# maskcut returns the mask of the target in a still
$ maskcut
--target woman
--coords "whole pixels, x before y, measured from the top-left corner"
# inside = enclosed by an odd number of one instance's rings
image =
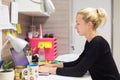
[[[112,56],[109,44],[108,43],[105,39],[96,32],[96,30],[100,25],[105,24],[105,23],[107,19],[107,15],[104,9],[102,8],[86,8],[79,11],[76,16],[76,24],[75,28],[80,36],[85,36],[86,40],[85,46],[83,51],[82,53],[77,60],[70,62],[54,64],[47,64],[43,66],[40,66],[39,69],[40,72],[46,72],[59,75],[67,76],[80,77],[84,75],[88,70],[93,80],[120,80],[119,72],[118,71],[115,63]]]

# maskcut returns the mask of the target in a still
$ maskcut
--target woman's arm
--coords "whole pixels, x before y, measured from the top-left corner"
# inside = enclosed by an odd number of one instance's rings
[[[63,63],[54,63],[52,64],[46,64],[43,66],[52,67],[56,67],[63,68]]]
[[[55,63],[53,64],[47,64],[39,65],[39,72],[43,73],[47,73],[56,74],[56,69],[59,68],[63,68],[63,63]]]
[[[100,49],[102,48],[101,43],[99,46],[99,42],[96,41],[96,42],[91,43],[85,50],[83,53],[84,53],[84,54],[80,60],[81,61],[77,61],[80,62],[75,66],[68,67],[58,68],[56,70],[56,74],[66,76],[80,77],[84,75],[87,71],[88,70],[90,69],[93,64],[94,66],[94,64],[101,56],[103,52],[104,51]]]
[[[44,73],[56,74],[56,71],[57,67],[53,67],[43,66],[39,66],[39,72]]]

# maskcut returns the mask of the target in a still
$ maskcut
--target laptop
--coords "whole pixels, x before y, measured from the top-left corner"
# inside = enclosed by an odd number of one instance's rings
[[[25,56],[23,51],[22,51],[19,53],[14,50],[14,48],[10,48],[11,53],[14,61],[15,62],[15,66],[27,66],[29,63],[27,57]]]

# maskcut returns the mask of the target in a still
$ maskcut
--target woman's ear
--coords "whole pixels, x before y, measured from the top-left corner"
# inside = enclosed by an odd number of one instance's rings
[[[93,23],[90,21],[87,23],[89,28],[93,28]]]

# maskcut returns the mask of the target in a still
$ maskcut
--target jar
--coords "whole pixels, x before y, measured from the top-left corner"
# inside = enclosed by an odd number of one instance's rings
[[[36,37],[37,34],[36,27],[35,25],[32,25],[29,27],[29,32],[28,32],[28,35],[32,35],[33,38]],[[29,37],[29,36],[28,36]],[[31,36],[30,37],[31,37]]]
[[[15,69],[15,80],[24,80],[22,76],[22,70],[26,67],[24,66],[16,66]]]

